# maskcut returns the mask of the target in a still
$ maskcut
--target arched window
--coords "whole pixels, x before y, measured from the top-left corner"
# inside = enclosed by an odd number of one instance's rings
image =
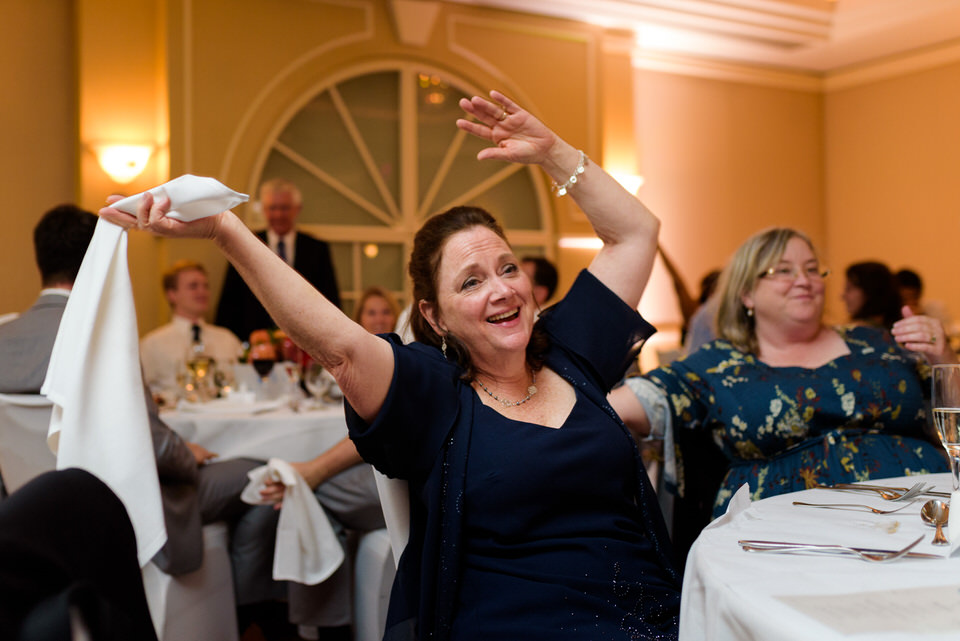
[[[418,65],[393,63],[326,84],[289,119],[271,145],[260,174],[260,182],[277,176],[293,180],[303,192],[303,210],[298,221],[301,228],[331,243],[345,312],[352,314],[354,302],[366,287],[377,284],[391,290],[406,303],[408,286],[405,269],[414,234],[425,219],[454,205],[469,204],[485,208],[499,218],[518,254],[546,255],[552,241],[550,216],[543,181],[536,168],[490,161],[478,162],[475,156],[485,143],[457,129],[455,119],[464,115],[457,102],[468,95],[466,83]]]

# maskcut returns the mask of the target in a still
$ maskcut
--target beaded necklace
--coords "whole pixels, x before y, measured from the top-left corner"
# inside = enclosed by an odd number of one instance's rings
[[[495,400],[505,407],[520,406],[532,398],[532,396],[536,394],[538,390],[535,384],[536,380],[536,373],[532,371],[532,380],[531,384],[527,389],[527,395],[519,401],[511,401],[506,399],[502,399],[489,390],[478,377],[475,379],[482,389],[484,391]]]

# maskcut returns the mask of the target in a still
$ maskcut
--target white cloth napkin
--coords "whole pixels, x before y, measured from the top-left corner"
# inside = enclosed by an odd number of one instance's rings
[[[57,457],[57,468],[79,467],[87,470],[105,482],[122,501],[134,526],[140,564],[145,565],[165,543],[166,535],[159,485],[139,361],[137,324],[127,263],[127,234],[119,227],[100,218],[67,303],[52,352],[46,379],[40,391],[54,403],[47,443]]]
[[[249,200],[249,196],[232,190],[213,178],[185,174],[166,183],[148,190],[156,199],[165,195],[171,199],[171,208],[166,216],[181,221],[188,222],[223,212]],[[135,214],[140,201],[146,191],[115,202],[112,207],[131,214]]]
[[[750,497],[750,489],[749,484],[743,483],[738,489],[728,503],[726,512],[721,516],[709,523],[704,529],[709,529],[722,526],[736,519],[739,515],[747,510],[752,504]]]
[[[343,550],[326,515],[308,485],[288,462],[273,457],[266,465],[251,470],[248,474],[249,482],[241,494],[242,500],[250,504],[265,504],[259,493],[268,479],[278,479],[286,486],[278,524],[274,559],[273,578],[277,580],[290,580],[309,585],[320,583],[329,577],[344,561]]]

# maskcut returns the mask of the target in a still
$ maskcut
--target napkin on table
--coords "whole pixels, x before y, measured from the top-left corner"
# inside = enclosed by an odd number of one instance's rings
[[[249,482],[241,494],[241,499],[250,504],[265,504],[259,493],[269,479],[278,479],[286,486],[278,524],[274,557],[273,578],[277,580],[290,580],[309,585],[320,583],[329,577],[343,562],[344,554],[339,541],[326,515],[316,499],[312,490],[290,464],[280,459],[271,458],[266,465],[251,470],[248,474]]]
[[[57,456],[57,468],[79,467],[87,470],[105,482],[122,501],[134,527],[140,564],[145,565],[165,543],[166,537],[159,485],[139,361],[137,324],[127,263],[127,235],[120,227],[100,218],[67,302],[52,352],[46,378],[40,391],[54,403],[48,435],[48,445]]]
[[[148,190],[156,199],[166,195],[171,199],[171,206],[167,217],[186,222],[193,221],[219,213],[249,200],[249,196],[232,190],[213,178],[185,174],[166,183]],[[134,215],[145,192],[114,202],[113,207]]]

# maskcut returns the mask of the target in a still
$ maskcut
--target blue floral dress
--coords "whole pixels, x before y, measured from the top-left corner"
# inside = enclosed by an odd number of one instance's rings
[[[851,352],[816,368],[770,366],[722,340],[713,341],[682,360],[645,375],[666,393],[674,429],[708,429],[729,460],[729,468],[714,503],[714,517],[723,513],[731,496],[744,483],[749,483],[753,500],[827,484],[949,470],[943,450],[923,438],[927,421],[924,400],[929,398],[929,368],[923,360],[901,349],[885,331],[864,327],[836,328]]]

